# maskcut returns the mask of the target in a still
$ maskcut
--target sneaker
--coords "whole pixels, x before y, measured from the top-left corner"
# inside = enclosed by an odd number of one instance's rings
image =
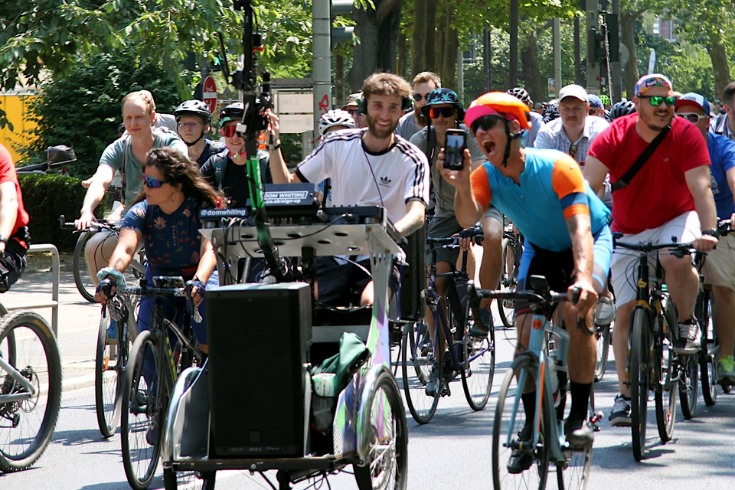
[[[594,435],[593,430],[589,423],[587,422],[586,417],[570,414],[564,425],[566,439],[569,444],[569,448],[573,451],[585,451],[591,447],[594,441]]]
[[[117,343],[116,323],[115,320],[111,319],[110,324],[106,332],[106,343],[109,345],[113,345]]]
[[[731,355],[726,358],[720,359],[717,365],[717,383],[724,387],[734,385],[735,383],[735,361],[732,355]]]
[[[622,395],[617,395],[614,401],[614,405],[611,413],[608,419],[611,426],[618,427],[627,427],[631,426],[631,401],[624,399]]]
[[[533,452],[529,445],[529,449],[517,449],[513,451],[508,463],[507,469],[510,474],[519,474],[531,467],[534,461]],[[533,421],[527,421],[523,428],[518,434],[520,442],[531,442],[533,433]]]
[[[156,443],[158,439],[158,433],[156,425],[150,425],[146,432],[146,441],[150,446],[154,446]]]
[[[432,397],[436,396],[438,381],[438,361],[435,361],[432,368],[429,381],[425,387],[425,391],[426,395]]]
[[[488,335],[489,331],[493,324],[492,314],[489,309],[481,308],[478,314],[479,318],[475,318],[474,322],[469,331],[469,335],[476,337],[484,338]]]
[[[696,354],[699,350],[701,342],[701,332],[696,318],[693,316],[691,319],[678,323],[678,335],[673,350],[676,354],[689,355]]]

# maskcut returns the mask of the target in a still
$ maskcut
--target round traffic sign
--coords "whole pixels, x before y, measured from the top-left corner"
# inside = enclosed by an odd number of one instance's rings
[[[203,101],[208,104],[210,113],[214,113],[216,109],[217,103],[217,92],[215,83],[214,79],[210,75],[204,80],[203,87]]]

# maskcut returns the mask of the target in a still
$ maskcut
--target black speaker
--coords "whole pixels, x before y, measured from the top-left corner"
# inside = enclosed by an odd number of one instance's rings
[[[424,302],[422,301],[421,292],[426,288],[426,246],[427,228],[425,224],[406,238],[408,243],[404,250],[407,259],[408,265],[404,265],[401,271],[401,289],[400,294],[401,320],[417,321],[424,313]]]
[[[306,390],[311,388],[306,383],[306,364],[309,360],[309,349],[311,342],[311,294],[309,286],[303,283],[269,285],[247,284],[220,287],[207,291],[206,300],[210,379],[211,435],[210,450],[218,457],[299,457],[305,454],[306,423],[308,419],[308,408],[305,404]]]

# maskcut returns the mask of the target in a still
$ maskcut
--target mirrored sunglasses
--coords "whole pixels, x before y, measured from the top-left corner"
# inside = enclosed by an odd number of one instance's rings
[[[143,184],[147,187],[151,189],[156,189],[160,188],[168,182],[161,180],[148,175],[143,174]]]
[[[432,118],[436,118],[440,117],[448,118],[454,115],[456,109],[453,107],[445,107],[435,108],[433,107],[429,109],[429,116]]]
[[[235,124],[231,125],[222,127],[221,129],[223,136],[230,138],[235,136],[237,132],[236,127],[238,126]]]
[[[646,96],[642,95],[638,98],[648,98],[650,102],[651,106],[657,107],[664,103],[668,107],[674,107],[676,101],[676,97],[651,96]]]

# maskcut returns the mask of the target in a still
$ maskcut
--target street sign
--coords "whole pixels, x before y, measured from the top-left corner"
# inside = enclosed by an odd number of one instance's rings
[[[214,79],[210,75],[204,80],[203,87],[203,100],[209,107],[210,113],[214,114],[216,110],[217,104],[217,91]]]
[[[310,93],[292,93],[280,91],[279,90],[277,98],[277,105],[276,109],[278,114],[308,114],[313,113],[313,95]]]

